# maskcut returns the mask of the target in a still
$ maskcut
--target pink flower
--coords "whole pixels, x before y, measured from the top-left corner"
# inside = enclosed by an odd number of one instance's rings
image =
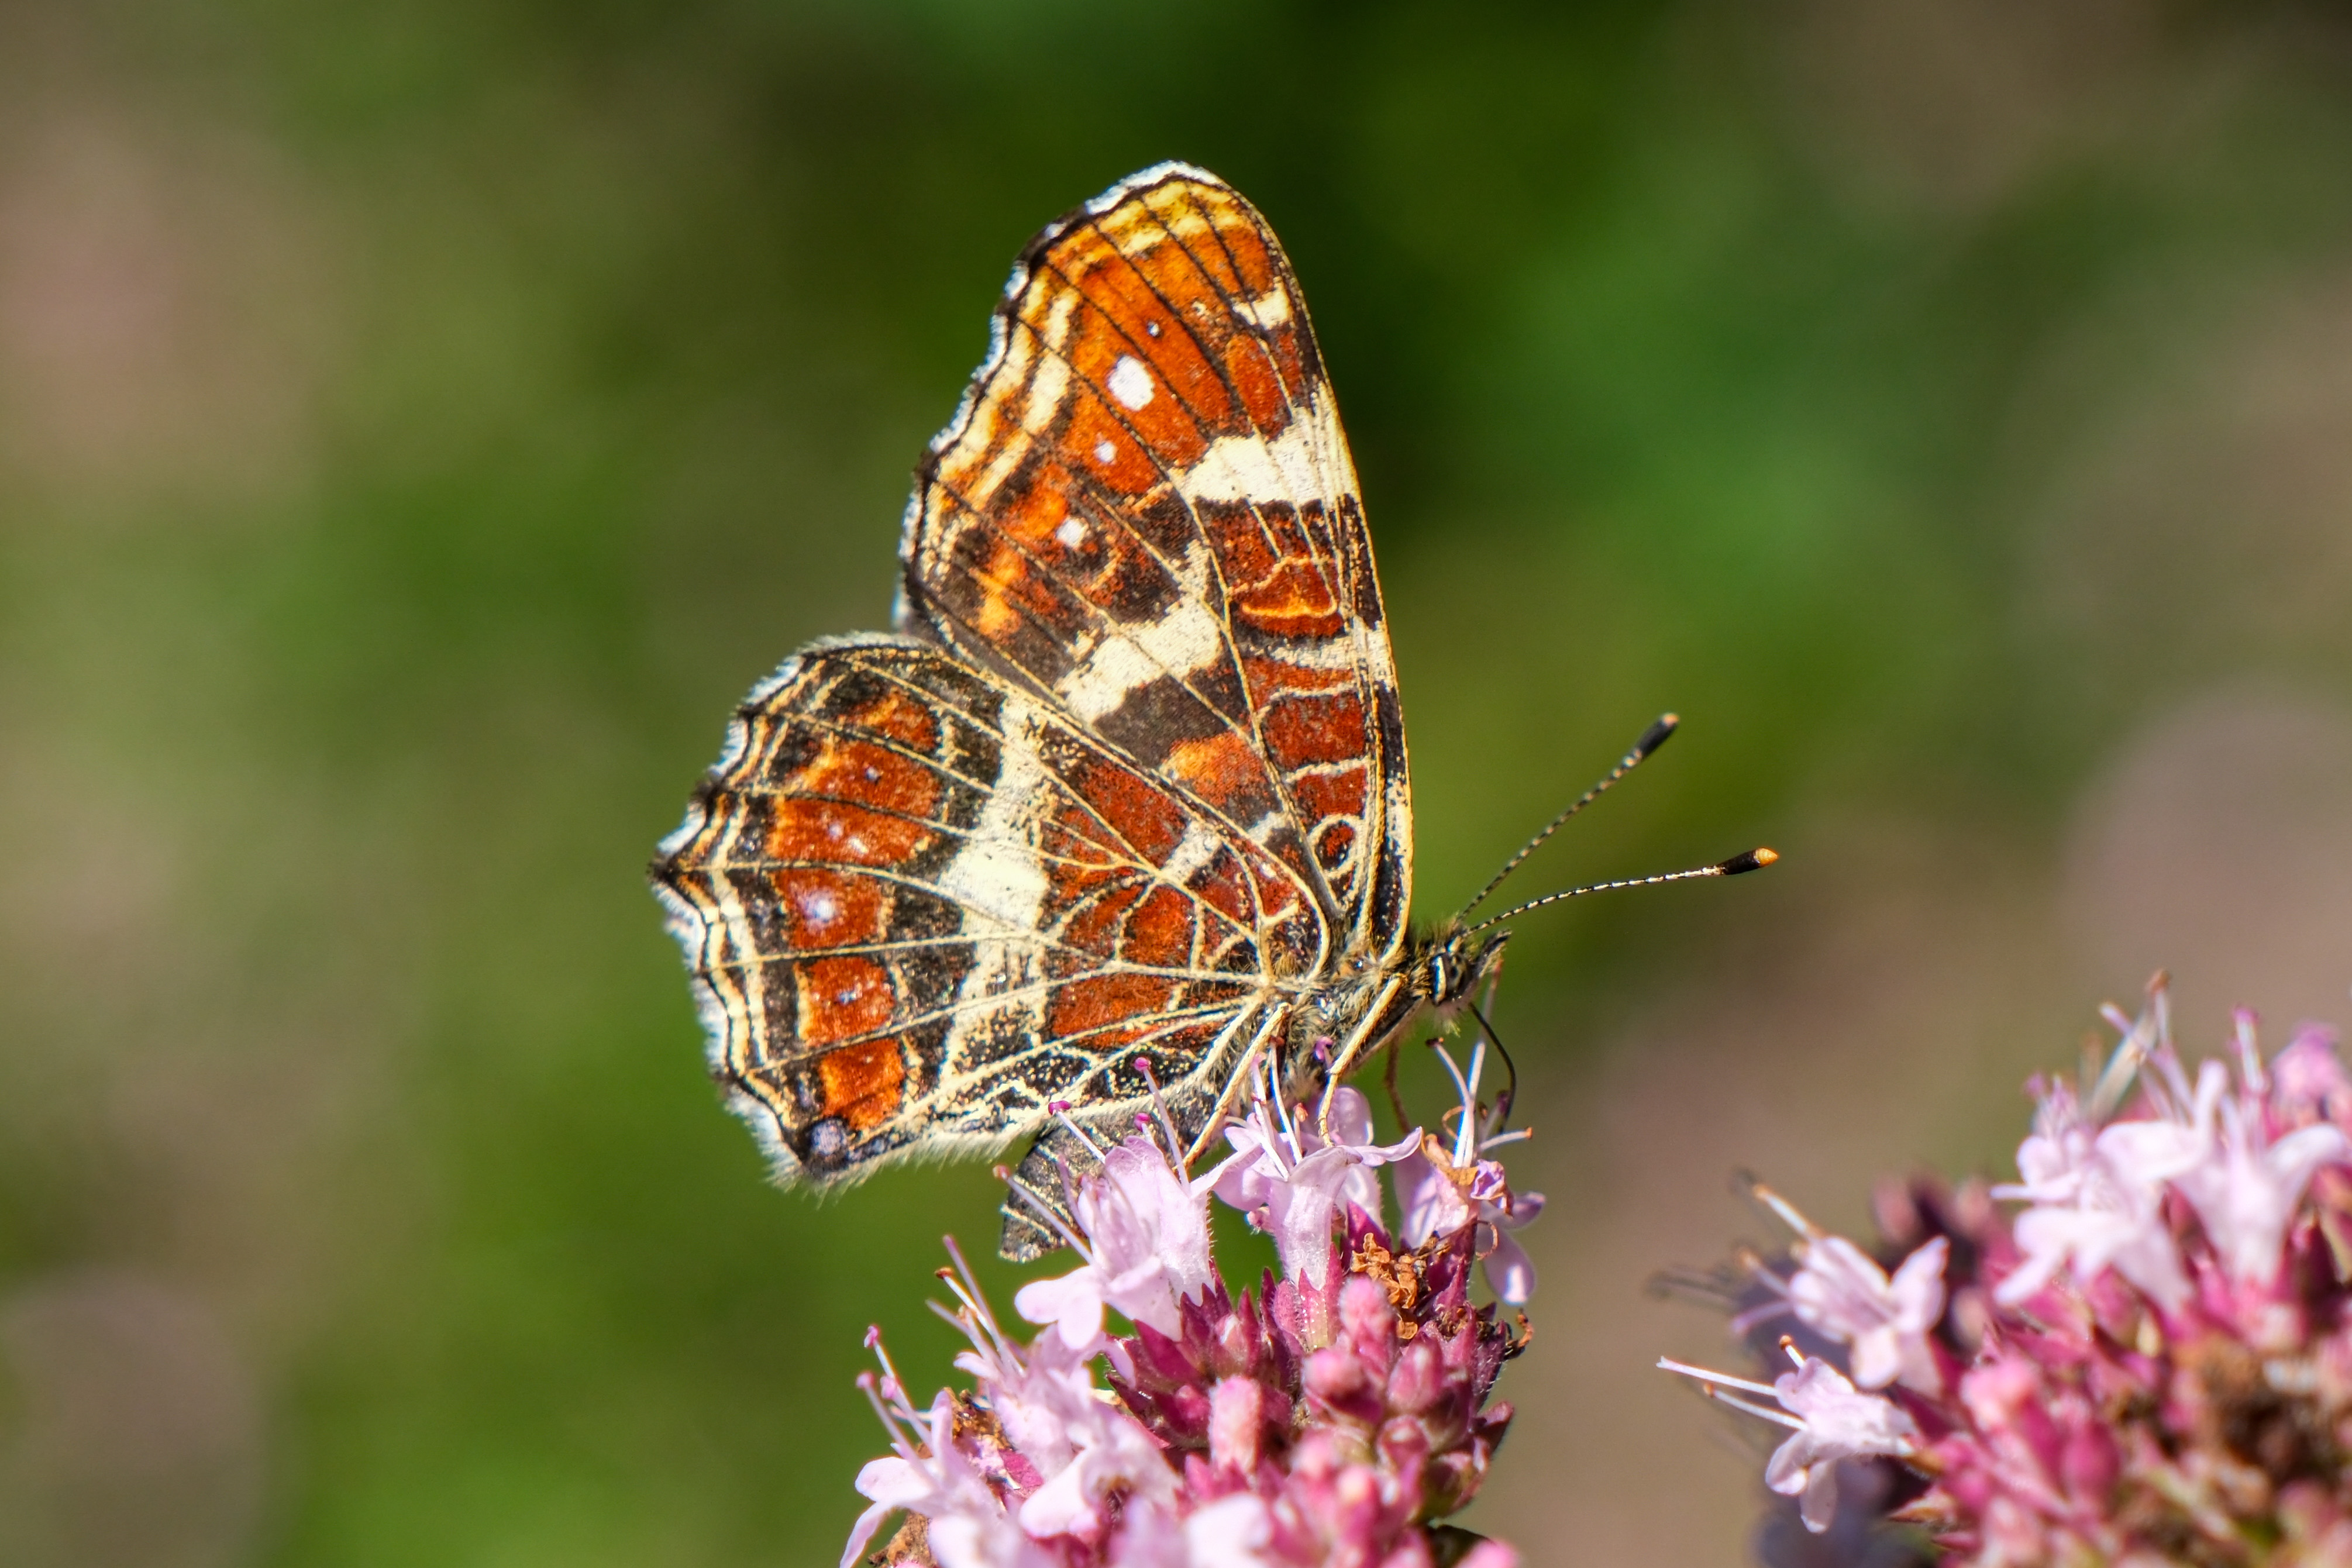
[[[1784,1495],[1801,1495],[1801,1514],[1809,1530],[1824,1531],[1835,1515],[1835,1466],[1842,1460],[1879,1456],[1908,1457],[1916,1430],[1913,1419],[1883,1396],[1862,1393],[1837,1370],[1818,1358],[1806,1357],[1798,1370],[1775,1380],[1774,1393],[1781,1406],[1799,1420],[1797,1430],[1775,1452],[1766,1467],[1767,1485]]]
[[[2186,1301],[2190,1290],[2162,1204],[2161,1183],[2189,1163],[2173,1128],[2148,1123],[2123,1123],[2100,1130],[2083,1113],[2070,1085],[2038,1083],[2036,1130],[2018,1149],[2021,1183],[1992,1188],[1992,1196],[2032,1205],[2015,1223],[2015,1239],[2025,1261],[1997,1287],[1997,1298],[2011,1306],[2032,1297],[2069,1261],[2076,1281],[2087,1284],[2111,1267],[2168,1312]],[[2136,1068],[2146,1049],[2140,1026],[2135,1025],[2118,1047],[2103,1083],[2116,1077],[2116,1062]]]
[[[2333,1124],[2316,1122],[2273,1142],[2266,1124],[2265,1083],[2257,1056],[2242,1058],[2238,1092],[2231,1094],[2227,1071],[2218,1060],[2203,1062],[2197,1080],[2191,1117],[2186,1124],[2149,1123],[2118,1125],[2110,1133],[2143,1132],[2175,1188],[2190,1203],[2231,1274],[2243,1284],[2267,1285],[2280,1270],[2286,1232],[2307,1184],[2321,1166],[2352,1160],[2352,1141]]]
[[[1475,1222],[1481,1227],[1481,1266],[1497,1299],[1515,1307],[1530,1300],[1537,1281],[1532,1260],[1508,1232],[1528,1224],[1539,1215],[1545,1200],[1540,1193],[1515,1194],[1499,1162],[1484,1157],[1490,1150],[1528,1137],[1527,1131],[1500,1132],[1507,1103],[1489,1109],[1479,1103],[1476,1091],[1486,1053],[1483,1035],[1475,1046],[1466,1079],[1442,1046],[1433,1046],[1460,1092],[1460,1110],[1449,1113],[1454,1135],[1450,1145],[1424,1134],[1419,1150],[1397,1160],[1393,1174],[1402,1217],[1400,1234],[1407,1246],[1416,1246]]]
[[[1148,1502],[1129,1505],[1115,1560],[1119,1568],[1287,1568],[1284,1559],[1269,1554],[1276,1529],[1268,1504],[1255,1495],[1241,1492],[1209,1502],[1179,1521],[1163,1505]]]
[[[2287,1127],[2297,1127],[2323,1121],[2343,1124],[2352,1117],[2352,1082],[2336,1053],[2335,1033],[2326,1027],[2307,1023],[2300,1027],[2288,1046],[2270,1063],[2273,1107]]]
[[[2326,1034],[2307,1028],[2276,1061],[2262,1060],[2251,1014],[2240,1014],[2229,1053],[2189,1071],[2174,1050],[2161,976],[2137,1020],[2103,1009],[2124,1037],[2095,1081],[2080,1087],[2038,1082],[2035,1130],[2020,1149],[2017,1186],[1950,1192],[1929,1180],[1881,1189],[1875,1208],[1892,1250],[1909,1260],[1884,1281],[1873,1255],[1817,1231],[1767,1190],[1758,1194],[1801,1231],[1795,1267],[1748,1255],[1740,1270],[1683,1276],[1680,1284],[1731,1308],[1735,1333],[1784,1311],[1853,1344],[1856,1382],[1885,1370],[1889,1329],[1899,1351],[1915,1333],[1941,1379],[1906,1377],[1881,1400],[1811,1359],[1770,1386],[1666,1363],[1707,1383],[1714,1396],[1793,1428],[1765,1472],[1814,1531],[1831,1521],[1839,1465],[1869,1460],[1870,1492],[1853,1486],[1831,1557],[1853,1563],[1911,1550],[1845,1533],[1843,1527],[1878,1514],[1925,1530],[1944,1568],[2065,1568],[2066,1564],[2258,1561],[2283,1566],[2352,1563],[2352,1153],[2346,1078]],[[1793,1529],[1767,1558],[1782,1564],[1819,1556],[1788,1549]],[[1897,1301],[1915,1266],[1916,1295],[1906,1312]],[[1993,1193],[2025,1203],[2005,1217]],[[1930,1319],[1930,1296],[1951,1306]]]
[[[1234,1152],[1214,1186],[1219,1198],[1249,1215],[1254,1226],[1273,1235],[1287,1278],[1320,1281],[1328,1267],[1334,1220],[1343,1202],[1375,1214],[1381,1208],[1379,1188],[1370,1168],[1405,1157],[1418,1147],[1423,1134],[1418,1127],[1391,1146],[1372,1144],[1372,1117],[1365,1097],[1350,1086],[1334,1092],[1328,1141],[1300,1116],[1265,1096],[1264,1078],[1249,1120],[1225,1129]]]
[[[1942,1318],[1946,1297],[1943,1273],[1950,1244],[1939,1236],[1911,1253],[1891,1277],[1850,1240],[1832,1235],[1804,1241],[1798,1247],[1802,1267],[1787,1283],[1790,1303],[1799,1319],[1831,1338],[1852,1345],[1852,1378],[1860,1387],[1876,1389],[1897,1381],[1926,1393],[1934,1394],[1942,1381],[1927,1340]]]
[[[1213,1278],[1205,1197],[1216,1173],[1190,1181],[1173,1155],[1149,1134],[1139,1134],[1103,1155],[1102,1168],[1076,1182],[1069,1205],[1084,1234],[1068,1239],[1085,1262],[1070,1274],[1024,1284],[1014,1297],[1015,1311],[1031,1322],[1053,1323],[1070,1348],[1090,1354],[1101,1347],[1106,1306],[1171,1333],[1176,1329],[1178,1303],[1203,1289]]]
[[[1881,1457],[1911,1457],[1917,1428],[1910,1416],[1884,1396],[1860,1391],[1832,1366],[1817,1357],[1799,1357],[1790,1350],[1799,1367],[1768,1385],[1661,1358],[1659,1367],[1697,1379],[1711,1397],[1748,1413],[1794,1429],[1766,1464],[1765,1481],[1774,1491],[1801,1498],[1800,1514],[1807,1529],[1817,1533],[1827,1530],[1836,1512],[1836,1466],[1843,1460]],[[1774,1397],[1786,1415],[1750,1402],[1727,1389]]]
[[[1330,1140],[1308,1137],[1265,1107],[1236,1160],[1255,1159],[1261,1205],[1322,1203],[1320,1272],[1270,1281],[1265,1301],[1230,1292],[1209,1261],[1203,1197],[1213,1176],[1188,1181],[1181,1163],[1147,1135],[1107,1153],[1102,1170],[1071,1185],[1072,1241],[1085,1249],[1081,1269],[1023,1291],[1024,1312],[1048,1326],[1025,1346],[1003,1332],[950,1242],[957,1269],[942,1275],[960,1305],[950,1316],[971,1342],[955,1364],[973,1379],[969,1395],[940,1393],[927,1414],[913,1410],[877,1335],[870,1337],[885,1375],[865,1381],[894,1449],[861,1471],[859,1490],[871,1500],[849,1539],[844,1568],[851,1568],[894,1511],[914,1514],[897,1555],[915,1562],[917,1541],[940,1568],[1431,1568],[1444,1551],[1473,1568],[1517,1568],[1508,1547],[1432,1531],[1477,1492],[1513,1412],[1488,1398],[1502,1364],[1527,1343],[1467,1299],[1475,1224],[1402,1252],[1362,1206],[1349,1204],[1345,1258],[1330,1243],[1334,1196],[1356,1181],[1375,1206],[1381,1195],[1365,1165],[1400,1151],[1370,1145],[1367,1108],[1341,1094]],[[1104,1341],[1105,1305],[1129,1315],[1133,1335]],[[1097,1365],[1108,1360],[1110,1389],[1097,1385]]]
[[[1178,1480],[1158,1446],[1132,1415],[1099,1398],[1090,1372],[1080,1366],[1039,1379],[1031,1392],[1059,1423],[1069,1458],[1022,1502],[1018,1515],[1021,1526],[1031,1537],[1097,1537],[1104,1529],[1103,1504],[1114,1495],[1173,1504]],[[1001,1418],[1006,1400],[1001,1394],[994,1403]],[[1023,1443],[1023,1453],[1034,1459],[1034,1451]]]
[[[952,1437],[956,1408],[953,1396],[942,1389],[925,1416],[910,1409],[893,1375],[879,1385],[889,1393],[886,1400],[870,1375],[862,1380],[891,1438],[894,1455],[871,1461],[861,1469],[855,1486],[872,1503],[856,1521],[839,1568],[853,1568],[883,1521],[899,1511],[920,1513],[929,1521],[931,1545],[944,1568],[1052,1568],[1051,1559],[1036,1549],[1008,1514],[1002,1500]]]

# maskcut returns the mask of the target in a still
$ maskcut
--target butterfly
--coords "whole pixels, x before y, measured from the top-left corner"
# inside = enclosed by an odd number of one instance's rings
[[[1168,162],[1133,175],[1042,231],[1021,254],[994,316],[991,348],[955,414],[921,459],[904,523],[894,629],[814,643],[752,690],[650,876],[691,971],[714,1073],[784,1180],[841,1183],[896,1159],[993,1152],[1034,1136],[1016,1178],[1038,1194],[1159,1101],[1197,1154],[1254,1081],[1328,1086],[1426,1009],[1455,1009],[1496,967],[1507,933],[1460,922],[1410,931],[1413,825],[1402,716],[1383,606],[1356,476],[1297,279],[1265,220],[1227,183],[1195,167]],[[1059,1244],[1029,1207],[1008,1200],[1002,1251],[1017,1260]]]

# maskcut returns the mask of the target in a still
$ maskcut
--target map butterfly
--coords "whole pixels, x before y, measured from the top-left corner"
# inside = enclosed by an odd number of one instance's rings
[[[1161,1091],[1182,1134],[1202,1147],[1261,1067],[1295,1092],[1339,1076],[1427,1009],[1455,1006],[1496,967],[1506,935],[1461,925],[1410,935],[1412,821],[1400,697],[1358,484],[1297,280],[1264,218],[1214,175],[1173,162],[1141,172],[1045,229],[1022,253],[995,315],[992,348],[958,411],[922,459],[905,519],[895,630],[813,643],[751,691],[651,877],[691,969],[717,1076],[784,1178],[839,1183],[896,1158],[989,1152],[1034,1135],[1020,1176],[1034,1193],[1059,1193],[1056,1162],[1084,1166]],[[1037,1219],[1008,1203],[1003,1252],[1030,1258],[1057,1244]]]

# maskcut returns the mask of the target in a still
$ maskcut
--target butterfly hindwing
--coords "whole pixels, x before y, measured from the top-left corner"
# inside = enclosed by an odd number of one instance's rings
[[[794,657],[741,708],[726,751],[654,872],[691,966],[712,1040],[712,1065],[786,1176],[835,1180],[896,1155],[992,1151],[1047,1124],[1057,1103],[1100,1127],[1150,1103],[1145,1068],[1188,1100],[1238,1049],[1273,977],[1307,964],[1326,941],[1319,916],[1295,874],[1255,843],[1169,795],[1049,706],[940,649],[887,638],[820,645]]]

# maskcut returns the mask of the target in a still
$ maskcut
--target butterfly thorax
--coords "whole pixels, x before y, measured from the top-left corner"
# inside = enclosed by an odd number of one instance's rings
[[[1439,1031],[1449,1028],[1475,988],[1497,970],[1509,933],[1481,934],[1455,918],[1411,933],[1388,962],[1368,962],[1358,970],[1311,993],[1291,1020],[1284,1081],[1294,1095],[1319,1086],[1334,1069],[1348,1073],[1389,1044],[1417,1019],[1425,1016]]]

